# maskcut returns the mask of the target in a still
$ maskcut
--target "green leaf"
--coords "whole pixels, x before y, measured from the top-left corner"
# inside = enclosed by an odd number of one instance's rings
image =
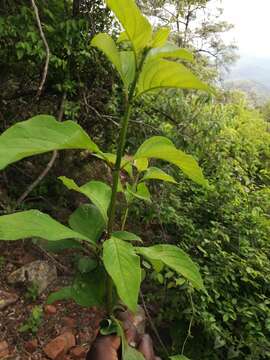
[[[111,198],[111,188],[106,184],[102,182],[98,181],[91,181],[87,183],[80,187],[73,180],[63,176],[59,177],[59,178],[68,189],[76,191],[81,193],[88,197],[99,210],[107,223],[107,219],[108,221],[107,211],[109,207]]]
[[[123,360],[145,360],[145,357],[139,351],[132,347],[126,344],[125,349],[123,356]]]
[[[117,39],[117,43],[123,42],[126,41],[130,41],[128,36],[126,32],[127,31],[124,31],[120,33]]]
[[[112,233],[112,237],[115,237],[122,240],[129,241],[137,241],[142,242],[142,239],[140,237],[133,233],[125,231],[116,231]]]
[[[8,165],[21,159],[31,156],[55,150],[72,149],[86,149],[92,152],[99,152],[97,145],[93,142],[87,134],[79,125],[72,121],[58,122],[54,117],[47,115],[38,115],[26,121],[17,123],[0,135],[0,170],[4,168]]]
[[[163,27],[159,29],[158,29],[156,33],[153,35],[152,46],[154,48],[159,48],[164,46],[167,41],[168,37],[170,33],[170,28]]]
[[[105,33],[100,33],[96,35],[95,35],[92,40],[91,42],[91,46],[95,47],[102,51],[107,57],[115,67],[122,78],[122,69],[120,57],[120,54],[115,43],[115,42],[111,36]]]
[[[115,42],[111,36],[105,33],[100,33],[95,35],[91,42],[91,46],[95,47],[102,51],[107,57],[115,67],[119,74],[122,80],[126,87],[130,85],[133,80],[135,76],[135,57],[133,52],[129,51],[125,51],[119,52],[115,43]]]
[[[136,197],[140,198],[146,201],[151,202],[151,196],[147,186],[145,183],[142,182],[137,185]]]
[[[130,184],[127,183],[126,186],[126,190],[125,195],[128,203],[132,201],[134,197],[144,201],[149,202],[151,202],[151,196],[149,191],[145,183],[139,183],[135,192],[130,185]]]
[[[136,4],[134,0],[106,0],[107,5],[114,13],[123,27],[126,32],[129,39],[133,45],[135,51],[137,52],[145,47],[150,43],[152,36],[152,29],[150,24],[148,20],[144,17],[139,9]]]
[[[131,311],[135,312],[137,308],[137,303],[141,279],[140,258],[135,253],[131,244],[114,237],[113,237],[103,243],[103,259],[104,265],[108,273],[111,277],[114,283],[120,298],[128,307]]]
[[[48,215],[38,211],[39,210],[27,210],[29,211],[20,212],[9,215],[0,216],[0,240],[15,240],[32,237],[37,237],[51,241],[55,241],[64,239],[75,238],[83,240],[88,240],[84,235],[74,231],[63,225],[52,218]]]
[[[202,82],[189,70],[182,64],[162,59],[156,59],[150,60],[145,63],[145,64],[140,75],[137,87],[137,96],[149,91],[164,88],[172,88],[193,89],[208,90],[207,85]]]
[[[78,305],[86,307],[99,306],[104,305],[105,291],[105,273],[102,268],[98,268],[92,272],[84,275],[78,275],[71,286],[65,287],[54,293],[50,294],[46,302],[50,304],[59,300],[66,300],[71,299],[75,301]]]
[[[175,58],[184,60],[189,61],[193,61],[194,59],[193,55],[188,50],[181,48],[180,48],[175,45],[171,43],[166,43],[164,46],[152,49],[149,51],[147,59],[150,60],[161,58]]]
[[[77,266],[80,273],[83,274],[91,272],[95,269],[97,268],[98,264],[96,260],[88,256],[81,256],[78,261],[78,262]]]
[[[148,168],[143,177],[141,181],[149,180],[151,179],[160,180],[173,183],[177,183],[174,178],[166,173],[162,170],[158,168],[154,167],[149,167],[151,168]]]
[[[60,252],[67,249],[83,249],[83,246],[77,241],[73,239],[63,239],[65,240],[52,241],[42,240],[38,240],[38,243],[41,247],[50,252]]]
[[[145,158],[155,158],[170,162],[180,168],[183,172],[186,175],[192,180],[197,183],[205,187],[209,187],[208,181],[204,177],[201,169],[197,162],[192,156],[187,154],[180,150],[176,149],[173,143],[168,139],[164,137],[158,136],[154,136],[144,142],[139,148],[134,157],[134,159]]]
[[[106,226],[106,222],[97,207],[91,204],[84,204],[79,207],[69,218],[69,224],[72,229],[84,235],[90,240],[95,243],[99,240]]]
[[[66,300],[72,299],[72,287],[70,286],[66,286],[68,287],[64,287],[57,291],[50,294],[47,299],[47,304],[52,304],[57,301]]]
[[[98,153],[100,154],[95,154],[95,156],[106,161],[109,165],[115,165],[116,159],[116,155],[112,153]],[[124,156],[121,161],[121,170],[123,170],[127,172],[131,177],[132,175],[132,166],[129,158]]]
[[[190,359],[183,355],[177,355],[169,357],[170,360],[190,360]]]
[[[144,256],[149,259],[159,260],[163,262],[167,266],[175,271],[180,274],[192,283],[193,286],[197,289],[203,290],[204,286],[198,267],[185,252],[178,247],[173,245],[161,245],[163,244],[149,247],[137,247],[136,249],[138,253]]]
[[[121,69],[123,82],[125,85],[127,89],[134,80],[135,76],[136,68],[135,56],[133,51],[121,51],[120,54]]]
[[[139,173],[140,172],[145,171],[148,167],[149,162],[147,158],[140,158],[134,161],[134,165],[137,169]]]

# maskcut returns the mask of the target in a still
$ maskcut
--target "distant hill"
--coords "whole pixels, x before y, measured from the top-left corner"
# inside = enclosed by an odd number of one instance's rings
[[[228,75],[225,81],[225,87],[231,89],[238,89],[247,93],[249,98],[259,104],[265,103],[266,101],[270,100],[270,58],[242,57],[232,69]]]

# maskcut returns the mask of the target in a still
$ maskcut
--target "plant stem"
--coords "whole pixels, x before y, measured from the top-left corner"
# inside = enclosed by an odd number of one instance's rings
[[[125,110],[121,121],[119,138],[116,157],[116,160],[113,172],[113,180],[111,200],[108,215],[107,237],[109,238],[113,230],[114,220],[115,222],[116,205],[117,193],[119,177],[121,166],[122,159],[125,147],[129,120],[132,106],[133,99],[136,88],[137,83],[147,52],[147,50],[142,56],[140,63],[137,68],[135,78],[131,86],[128,94],[125,98]],[[112,312],[112,297],[113,285],[112,280],[107,273],[107,313],[110,315]]]
[[[126,141],[126,137],[128,126],[128,121],[130,116],[131,106],[129,99],[127,100],[126,109],[123,118],[122,117],[121,127],[118,145],[117,151],[117,155],[115,164],[113,172],[113,181],[111,201],[109,211],[108,217],[109,217],[107,230],[108,234],[108,238],[111,235],[115,218],[116,204],[116,200],[117,192],[119,177],[121,166],[122,157],[125,146]]]

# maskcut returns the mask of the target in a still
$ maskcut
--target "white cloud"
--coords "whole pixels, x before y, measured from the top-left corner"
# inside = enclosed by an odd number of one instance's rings
[[[247,54],[252,56],[265,57],[270,57],[270,24],[269,20],[270,10],[270,0],[223,0],[221,3],[224,10],[223,18],[229,22],[233,23],[235,25],[235,29],[230,32],[226,37],[229,39],[235,39],[241,54]],[[220,0],[214,0],[216,3],[220,3]]]

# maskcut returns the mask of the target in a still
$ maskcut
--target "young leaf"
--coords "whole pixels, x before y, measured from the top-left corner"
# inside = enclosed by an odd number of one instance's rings
[[[72,229],[84,235],[93,242],[96,243],[100,238],[105,228],[106,223],[103,217],[100,212],[95,205],[91,204],[84,204],[79,207],[69,218],[69,224]]]
[[[102,51],[107,57],[115,67],[121,77],[122,77],[122,69],[121,65],[120,54],[116,46],[115,42],[111,36],[105,33],[100,33],[96,35],[95,35],[91,42],[91,46],[95,47]]]
[[[125,195],[128,203],[132,201],[132,198],[137,198],[141,200],[143,200],[147,202],[151,202],[151,196],[149,191],[145,183],[139,183],[135,192],[130,185],[127,182],[126,187]]]
[[[20,212],[9,215],[0,216],[0,240],[15,240],[32,237],[38,237],[43,239],[52,241],[56,241],[64,239],[75,238],[83,240],[88,240],[86,236],[72,230],[58,222],[46,214],[42,213],[37,210],[27,210],[29,211]]]
[[[143,177],[141,181],[149,180],[151,179],[160,180],[173,183],[177,183],[174,178],[166,173],[162,170],[158,168],[154,167],[149,167],[151,168],[148,168]]]
[[[170,360],[190,360],[190,359],[183,355],[177,355],[169,357]]]
[[[133,51],[121,51],[120,54],[121,69],[122,73],[122,78],[124,85],[128,88],[130,84],[134,81],[135,76],[136,68],[135,56]]]
[[[184,60],[189,61],[193,61],[193,55],[188,50],[181,48],[180,48],[175,45],[171,43],[167,43],[163,46],[158,48],[151,49],[149,53],[148,54],[147,59],[150,60],[161,58],[175,58]]]
[[[80,187],[73,180],[63,176],[59,178],[68,189],[76,191],[81,193],[88,197],[99,210],[107,223],[108,218],[107,213],[110,203],[111,195],[111,188],[106,184],[102,182],[98,181],[91,181],[87,183]]]
[[[140,158],[134,161],[134,165],[137,169],[139,173],[140,172],[145,171],[148,167],[149,162],[147,158]]]
[[[106,161],[107,163],[111,165],[115,165],[116,159],[116,155],[112,153],[102,153],[100,152],[99,154],[95,154],[95,156]],[[126,157],[123,157],[121,163],[121,169],[125,171],[130,175],[128,176],[132,176],[132,166],[130,162],[130,159]]]
[[[134,156],[134,159],[145,158],[155,158],[170,162],[180,168],[190,179],[199,184],[203,186],[207,187],[209,186],[208,182],[204,177],[201,169],[197,162],[192,156],[187,154],[180,150],[176,149],[173,143],[168,139],[164,137],[158,136],[154,136],[147,140],[140,146],[138,150]]]
[[[125,231],[116,231],[112,233],[112,237],[115,237],[122,240],[129,241],[135,241],[142,242],[142,239],[138,236],[136,234]]]
[[[123,27],[136,52],[145,47],[150,43],[152,36],[152,28],[148,20],[144,17],[139,9],[136,4],[134,0],[105,0],[108,6],[114,13]]]
[[[115,43],[115,42],[110,35],[104,33],[100,33],[95,35],[91,42],[91,46],[95,47],[102,51],[107,57],[115,67],[119,74],[122,80],[126,87],[130,85],[134,78],[135,74],[135,57],[133,52],[129,51],[125,51],[119,52]]]
[[[135,253],[132,245],[124,241],[114,237],[109,238],[111,239],[105,241],[103,245],[103,259],[104,265],[108,273],[111,277],[114,283],[120,298],[128,307],[131,311],[135,312],[137,307],[137,303],[141,279],[140,258]]]
[[[71,121],[58,122],[54,117],[47,115],[38,115],[26,121],[17,123],[0,135],[0,170],[4,168],[8,165],[19,160],[30,156],[55,150],[72,149],[86,149],[92,152],[99,152],[97,145],[93,142],[84,130],[77,124]]]
[[[145,63],[145,64],[140,75],[137,87],[137,96],[149,91],[164,88],[172,88],[193,89],[208,90],[207,85],[202,82],[189,70],[182,64],[162,59],[156,59],[150,60]]]
[[[159,260],[163,262],[167,266],[175,271],[180,274],[192,283],[192,284],[196,289],[203,290],[204,286],[198,267],[185,252],[178,247],[173,245],[164,245],[156,245],[149,247],[137,247],[136,249],[138,253],[144,256],[149,259]]]
[[[170,33],[170,29],[165,27],[161,27],[163,28],[158,29],[156,33],[153,36],[152,45],[150,45],[154,48],[159,48],[164,46],[167,41],[168,37]]]

